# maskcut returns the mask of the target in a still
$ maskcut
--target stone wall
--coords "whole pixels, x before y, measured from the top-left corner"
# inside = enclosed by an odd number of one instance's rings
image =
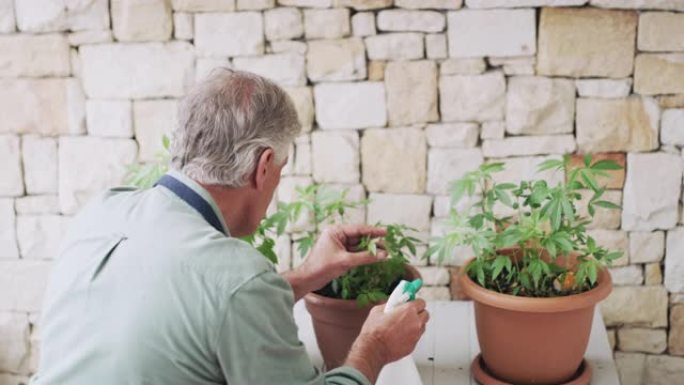
[[[682,147],[684,141],[684,0],[283,0],[73,0],[0,0],[0,321],[0,384],[20,384],[36,369],[39,345],[37,325],[46,278],[68,220],[92,193],[119,182],[129,162],[154,160],[163,134],[174,126],[177,101],[191,84],[219,65],[256,72],[283,84],[296,103],[305,132],[296,142],[278,196],[287,201],[295,186],[315,182],[346,186],[354,197],[370,197],[368,210],[354,213],[355,221],[406,223],[419,229],[424,237],[440,233],[447,210],[447,182],[487,160],[503,160],[508,168],[501,180],[531,178],[537,161],[567,153],[597,153],[627,166],[608,181],[607,199],[623,205],[622,211],[601,211],[591,233],[604,245],[624,251],[625,256],[612,271],[616,288],[602,307],[624,384],[678,384],[684,376],[684,226],[681,213]],[[428,286],[421,294],[430,299],[458,298],[459,290],[452,282],[464,258],[456,258],[443,267],[417,260]],[[287,236],[279,241],[282,269],[298,262]]]

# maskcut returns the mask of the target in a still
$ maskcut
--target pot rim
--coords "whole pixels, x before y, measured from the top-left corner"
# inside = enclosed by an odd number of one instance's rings
[[[356,299],[348,299],[348,300],[323,296],[314,292],[305,294],[304,299],[307,304],[317,306],[329,306],[351,310],[358,310],[374,306],[385,303],[386,299],[382,301],[364,306],[358,306]],[[407,275],[417,278],[421,278],[421,275],[417,269],[412,265],[407,263],[406,266]]]
[[[521,297],[508,294],[500,293],[484,288],[472,280],[466,272],[466,268],[476,257],[471,257],[464,265],[459,280],[462,288],[467,295],[475,301],[494,307],[514,311],[537,313],[553,313],[571,311],[593,306],[608,296],[612,289],[612,280],[607,268],[600,269],[598,273],[597,286],[590,290],[582,293],[556,297]]]

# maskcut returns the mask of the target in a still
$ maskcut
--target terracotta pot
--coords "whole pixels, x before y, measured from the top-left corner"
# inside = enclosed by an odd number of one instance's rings
[[[515,384],[559,384],[571,380],[582,363],[589,339],[595,305],[609,294],[612,288],[611,276],[605,268],[598,273],[598,286],[581,294],[550,298],[521,297],[500,293],[486,289],[475,283],[465,272],[460,275],[461,286],[468,296],[474,300],[477,333],[483,359],[491,374],[501,380]],[[498,253],[516,258],[516,249],[500,250]]]
[[[358,336],[372,306],[359,307],[355,300],[345,300],[326,297],[315,293],[309,293],[304,297],[306,307],[312,318],[315,335],[327,369],[332,369],[342,366],[354,341]],[[421,277],[418,271],[411,265],[407,265],[405,279],[413,280]]]

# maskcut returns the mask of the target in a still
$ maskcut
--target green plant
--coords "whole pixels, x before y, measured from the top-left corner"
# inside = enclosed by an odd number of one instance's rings
[[[358,245],[357,250],[367,250],[376,255],[380,247],[387,251],[389,257],[384,261],[354,268],[332,282],[320,291],[320,294],[334,298],[356,299],[360,307],[384,300],[404,274],[408,260],[407,255],[416,255],[416,246],[422,242],[408,233],[416,231],[403,225],[385,225],[388,234],[383,239],[364,237]],[[323,225],[343,222],[346,210],[367,204],[366,200],[354,201],[347,201],[347,190],[340,191],[324,186],[314,184],[297,189],[297,197],[293,202],[279,205],[279,214],[286,216],[292,222],[298,221],[302,215],[308,215],[312,226],[294,240],[301,257],[306,256],[318,236]]]
[[[599,270],[621,256],[621,252],[608,250],[598,245],[595,239],[587,234],[586,227],[594,217],[597,207],[612,209],[620,207],[601,198],[606,190],[597,183],[597,176],[608,176],[607,171],[622,168],[614,162],[607,160],[592,161],[592,156],[586,155],[580,167],[571,167],[569,156],[545,161],[539,165],[538,171],[551,170],[564,173],[566,179],[553,187],[543,180],[515,183],[497,183],[491,175],[504,169],[503,163],[485,164],[450,184],[451,208],[448,224],[449,231],[437,239],[426,254],[435,257],[440,261],[453,254],[456,246],[464,245],[472,248],[475,258],[466,268],[467,274],[480,285],[488,289],[507,294],[535,297],[561,296],[583,292],[595,287]],[[587,207],[589,218],[579,215],[576,204],[584,189],[592,194]],[[513,247],[518,249],[519,258],[514,260],[498,251]],[[457,211],[455,207],[465,196],[473,200],[463,211]],[[515,214],[502,216],[495,211],[497,205],[505,206]],[[568,262],[576,262],[576,269],[566,268]]]

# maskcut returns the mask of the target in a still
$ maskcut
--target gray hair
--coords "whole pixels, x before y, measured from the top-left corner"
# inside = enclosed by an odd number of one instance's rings
[[[213,71],[207,78],[193,88],[182,100],[179,107],[179,123],[174,133],[171,149],[171,163],[174,168],[200,183],[230,187],[241,187],[246,183],[246,179],[254,170],[260,154],[267,148],[274,149],[276,161],[281,162],[285,160],[292,142],[301,129],[294,106],[288,95],[274,83],[255,74],[222,68]]]

